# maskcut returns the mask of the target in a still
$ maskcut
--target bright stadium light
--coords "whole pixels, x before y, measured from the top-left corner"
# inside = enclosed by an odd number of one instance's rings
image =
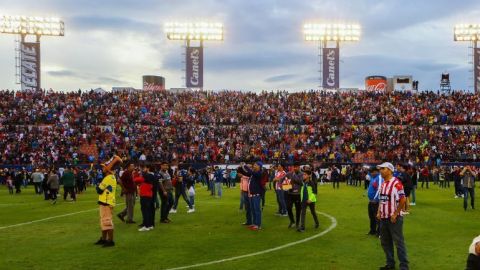
[[[307,41],[337,41],[341,42],[360,41],[361,29],[360,25],[356,24],[328,24],[310,23],[306,23],[303,30],[305,39]]]
[[[64,22],[58,18],[38,17],[16,16],[3,16],[0,21],[0,33],[13,34],[27,35],[50,36],[64,36]]]
[[[165,30],[168,39],[173,40],[189,40],[212,41],[223,41],[223,24],[216,22],[177,22],[170,22],[165,24]]]
[[[454,41],[475,41],[480,40],[480,24],[457,24],[454,28]]]

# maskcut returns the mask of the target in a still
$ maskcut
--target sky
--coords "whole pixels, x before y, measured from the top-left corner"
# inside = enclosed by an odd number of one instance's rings
[[[41,37],[42,88],[66,91],[101,87],[108,90],[115,86],[142,88],[142,75],[159,75],[165,77],[167,88],[184,87],[184,44],[180,41],[167,40],[162,24],[169,21],[185,21],[206,20],[223,22],[225,29],[224,42],[205,42],[204,89],[259,90],[287,90],[292,91],[316,89],[319,83],[318,49],[315,44],[304,41],[301,26],[307,22],[334,22],[357,23],[362,26],[361,41],[341,44],[340,83],[341,88],[364,88],[364,77],[372,75],[412,75],[415,80],[419,80],[419,89],[438,89],[441,72],[451,73],[452,88],[471,90],[473,84],[469,43],[453,42],[453,26],[458,23],[480,23],[480,1],[466,0],[459,1],[443,0],[432,1],[368,0],[325,0],[321,1],[289,0],[103,0],[0,0],[0,15],[54,16],[59,17],[65,22],[65,37]],[[18,89],[19,85],[15,84],[15,35],[2,34],[0,38],[0,89]]]

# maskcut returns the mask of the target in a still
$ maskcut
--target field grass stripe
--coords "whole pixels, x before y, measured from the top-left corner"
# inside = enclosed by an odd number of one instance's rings
[[[190,265],[172,268],[166,269],[167,270],[176,270],[187,269],[205,266],[227,262],[246,258],[260,255],[273,252],[279,250],[283,249],[303,243],[307,242],[322,236],[326,234],[332,230],[337,226],[337,220],[332,216],[322,212],[317,212],[317,213],[326,217],[331,220],[331,225],[325,230],[317,234],[307,238],[293,242],[288,243],[280,246],[264,250],[248,254],[233,257],[224,259]]]
[[[60,215],[49,217],[42,219],[35,220],[27,222],[10,225],[0,227],[0,230],[2,230],[10,228],[18,227],[31,224],[45,221],[58,218],[70,216],[93,211],[98,210],[98,208],[94,208],[94,209],[85,210],[71,213]],[[122,203],[120,204],[116,204],[119,205],[124,204]]]

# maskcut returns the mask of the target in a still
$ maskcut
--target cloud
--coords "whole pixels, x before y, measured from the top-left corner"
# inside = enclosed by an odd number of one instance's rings
[[[270,77],[265,79],[264,81],[267,82],[274,82],[291,81],[293,79],[298,77],[298,75],[294,74],[282,74],[284,75],[279,75]]]

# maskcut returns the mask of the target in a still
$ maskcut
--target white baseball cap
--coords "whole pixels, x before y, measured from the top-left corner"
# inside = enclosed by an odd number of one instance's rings
[[[387,168],[393,172],[394,172],[394,167],[392,163],[389,162],[385,162],[377,166],[378,169],[383,168]]]

